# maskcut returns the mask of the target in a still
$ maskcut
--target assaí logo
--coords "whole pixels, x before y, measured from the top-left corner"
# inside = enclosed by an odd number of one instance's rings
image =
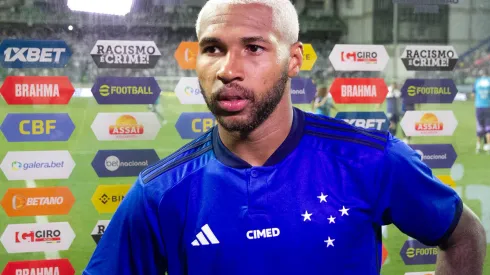
[[[3,41],[0,47],[0,51],[3,57],[0,61],[3,67],[8,68],[60,68],[65,67],[71,55],[71,50],[65,42],[61,40],[26,40],[8,39]]]
[[[161,126],[155,114],[151,112],[141,112],[139,113],[99,113],[95,119],[91,127],[98,139],[99,140],[153,140],[156,136]]]
[[[135,117],[130,115],[122,115],[116,120],[115,124],[109,126],[109,133],[112,135],[118,136],[131,135],[142,135],[144,132],[144,125],[138,123]]]
[[[426,113],[421,117],[420,121],[415,123],[415,129],[416,131],[427,132],[433,132],[442,131],[444,127],[444,123],[438,119],[438,118],[435,114],[431,113]]]

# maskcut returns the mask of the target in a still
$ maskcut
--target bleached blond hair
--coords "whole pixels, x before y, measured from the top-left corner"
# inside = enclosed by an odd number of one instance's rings
[[[299,33],[299,24],[298,15],[294,6],[289,0],[208,0],[201,10],[196,21],[196,34],[199,40],[200,30],[200,25],[203,15],[211,12],[215,9],[217,5],[230,4],[261,4],[272,8],[273,14],[273,26],[279,33],[286,43],[292,45],[298,41]]]

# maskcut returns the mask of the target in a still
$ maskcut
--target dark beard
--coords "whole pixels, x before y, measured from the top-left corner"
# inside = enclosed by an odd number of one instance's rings
[[[283,97],[287,83],[289,78],[286,72],[283,72],[281,76],[269,91],[265,94],[264,98],[259,101],[254,97],[255,93],[251,90],[246,89],[236,84],[230,84],[233,88],[242,92],[244,98],[250,101],[249,105],[251,110],[250,114],[247,120],[243,122],[226,122],[225,117],[230,114],[224,111],[218,107],[217,101],[218,95],[222,92],[220,91],[213,94],[210,98],[206,97],[203,87],[200,85],[201,91],[209,110],[211,111],[216,118],[219,124],[226,130],[230,132],[238,132],[244,137],[261,125],[273,112]]]

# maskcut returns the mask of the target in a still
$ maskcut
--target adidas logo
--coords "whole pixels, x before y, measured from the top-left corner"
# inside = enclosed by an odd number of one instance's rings
[[[213,244],[219,244],[218,240],[210,228],[208,224],[206,224],[200,229],[203,230],[196,235],[196,239],[192,242],[192,246],[208,245]]]

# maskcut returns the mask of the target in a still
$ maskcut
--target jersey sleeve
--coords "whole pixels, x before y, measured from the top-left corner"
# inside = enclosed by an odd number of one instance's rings
[[[375,220],[381,225],[393,224],[404,233],[428,246],[435,246],[440,244],[449,237],[457,225],[463,209],[463,202],[456,192],[450,187],[442,183],[438,178],[433,175],[431,170],[421,159],[420,155],[403,142],[389,135],[390,137],[381,169],[378,185],[379,191],[375,209]]]
[[[86,268],[82,274],[85,275],[104,275],[109,274],[128,275],[132,274],[159,275],[165,274],[166,270],[166,258],[163,241],[159,229],[159,225],[155,209],[150,206],[148,195],[147,195],[139,178],[126,195],[119,206],[108,225],[93,254]]]

